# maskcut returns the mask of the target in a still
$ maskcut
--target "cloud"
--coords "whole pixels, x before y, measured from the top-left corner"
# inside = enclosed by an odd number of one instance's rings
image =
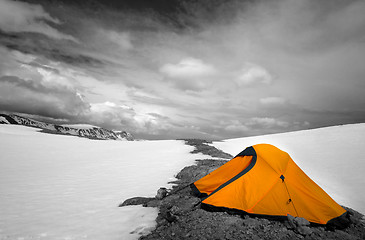
[[[313,53],[317,51],[323,52],[330,51],[339,46],[352,42],[358,42],[364,35],[364,29],[365,18],[363,13],[365,9],[365,4],[362,0],[348,1],[344,1],[336,0],[331,2],[307,0],[296,2],[288,0],[275,1],[271,4],[260,3],[255,7],[256,13],[262,17],[258,25],[262,37],[266,44],[275,44],[275,46],[288,51],[307,53]]]
[[[276,133],[278,132],[287,131],[290,129],[297,129],[299,125],[303,127],[299,122],[295,123],[271,117],[242,117],[238,119],[236,118],[230,118],[232,119],[227,118],[220,120],[218,125],[214,125],[214,131],[219,135],[235,137],[251,136],[255,135]]]
[[[281,105],[285,103],[287,101],[283,98],[279,97],[265,97],[267,98],[262,98],[259,100],[261,104],[268,106],[272,106]]]
[[[40,1],[43,7],[18,1],[0,0],[1,6],[16,5],[22,14],[13,14],[16,22],[13,27],[8,24],[10,16],[0,13],[0,42],[5,48],[0,48],[0,77],[4,77],[0,86],[7,88],[1,92],[4,101],[13,101],[15,110],[24,103],[22,110],[51,115],[53,109],[57,109],[57,114],[72,121],[83,121],[110,128],[122,128],[149,138],[209,137],[219,139],[294,130],[310,127],[365,121],[363,107],[365,103],[364,92],[365,31],[364,2],[359,0],[345,1],[340,0],[326,1],[307,0],[299,1],[286,0],[266,1],[216,1],[182,2],[177,11],[162,15],[152,9],[145,15],[146,11],[110,8],[81,8],[77,3],[69,4],[64,1],[62,8],[46,1]],[[65,36],[53,35],[50,28],[62,35],[71,34],[83,44],[71,44],[67,41],[53,41]],[[76,103],[78,115],[68,112],[72,102]],[[29,103],[33,101],[42,107],[43,111]],[[48,102],[40,103],[42,96]]]
[[[79,42],[74,37],[60,32],[56,29],[50,26],[47,22],[58,25],[62,23],[56,18],[51,17],[48,13],[44,11],[43,7],[41,5],[31,4],[23,2],[10,0],[0,0],[0,29],[6,32],[29,32],[40,33],[45,35],[51,38],[62,40],[69,40],[75,42]]]
[[[138,136],[147,136],[150,138],[155,138],[164,132],[166,134],[174,128],[173,124],[170,118],[157,113],[146,113],[141,110],[136,110],[129,106],[108,101],[107,102],[97,103],[90,103],[90,109],[84,113],[81,119],[95,125],[102,126],[106,128],[120,130],[126,130]]]
[[[67,119],[73,120],[83,115],[90,107],[89,103],[85,102],[79,91],[84,89],[79,88],[79,82],[75,79],[81,76],[71,69],[66,67],[62,64],[53,62],[32,54],[27,54],[17,51],[10,51],[4,48],[0,48],[0,103],[0,110],[20,112],[48,117]]]
[[[123,50],[129,50],[133,49],[133,47],[131,35],[130,33],[125,31],[123,32],[122,32],[111,30],[100,29],[100,34],[102,38],[105,38]]]
[[[245,125],[238,120],[231,120],[228,122],[223,122],[220,124],[224,124],[224,130],[230,132],[237,133],[237,132],[242,134],[243,133],[247,132],[251,129]]]
[[[85,113],[84,119],[88,119],[88,121],[96,125],[114,129],[119,127],[120,128],[133,129],[134,131],[133,121],[132,121],[136,114],[133,108],[125,105],[119,105],[115,103],[107,101],[102,103],[91,103],[89,111]]]
[[[123,130],[127,130],[136,134],[141,133],[151,136],[156,135],[170,127],[170,123],[168,123],[168,118],[158,114],[150,113],[137,112],[130,106],[123,104],[119,104],[109,101],[97,103],[90,103],[84,95],[79,92],[74,88],[70,88],[56,82],[49,84],[42,79],[28,80],[23,79],[13,76],[4,76],[0,78],[0,110],[18,112],[54,119],[66,119],[71,123],[88,123],[110,129]]]
[[[175,64],[166,64],[160,68],[160,72],[161,72],[167,75],[168,77],[173,78],[182,79],[193,78],[209,76],[215,73],[216,71],[213,66],[210,65],[203,62],[202,60],[194,58],[184,58],[186,59],[182,59],[179,63]]]
[[[246,125],[252,127],[258,128],[259,127],[268,128],[272,128],[276,127],[285,128],[289,127],[289,123],[285,121],[278,120],[274,118],[266,117],[256,117],[249,119],[249,120]]]
[[[0,108],[1,110],[27,113],[56,118],[66,118],[73,119],[81,115],[88,110],[89,105],[82,100],[74,90],[59,86],[44,85],[43,83],[30,80],[26,80],[13,76],[4,76],[0,78]]]
[[[245,63],[244,67],[241,70],[238,76],[236,77],[235,82],[236,82],[238,86],[244,86],[253,85],[258,83],[263,84],[269,84],[271,83],[273,78],[272,77],[268,71],[264,68],[258,65],[251,63]]]
[[[154,119],[157,118],[141,112],[137,112],[131,107],[124,104],[118,104],[109,100],[100,103],[100,97],[96,94],[90,95],[90,89],[94,87],[96,92],[103,91],[108,91],[110,94],[110,88],[106,87],[102,82],[79,70],[71,67],[59,62],[55,62],[40,58],[32,54],[27,54],[17,51],[10,51],[4,48],[0,48],[1,58],[7,60],[0,63],[0,110],[5,111],[11,111],[29,114],[42,118],[46,117],[52,119],[66,119],[71,123],[88,123],[111,129],[122,129],[137,133],[143,131],[157,134],[156,130],[161,128],[159,122]],[[94,95],[93,102],[90,102],[90,98]],[[120,93],[117,89],[115,92]],[[105,99],[103,95],[101,99]]]
[[[43,58],[34,54],[26,54],[19,51],[13,50],[10,51],[4,48],[0,48],[0,52],[1,54],[0,59],[5,61],[0,63],[0,76],[14,76],[24,80],[34,85],[38,85],[47,89],[66,89],[75,90],[78,83],[79,73],[71,68],[63,64],[46,59]]]
[[[200,59],[192,58],[183,58],[179,63],[175,64],[171,64],[169,63],[164,65],[160,68],[160,72],[165,75],[168,79],[172,79],[177,86],[183,89],[188,90],[201,90],[211,85],[211,80],[206,78],[213,76],[217,71],[212,65],[205,63]]]

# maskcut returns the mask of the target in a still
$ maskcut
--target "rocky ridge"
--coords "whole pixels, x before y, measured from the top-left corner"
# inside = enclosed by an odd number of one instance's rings
[[[134,140],[133,135],[125,131],[114,131],[94,126],[84,127],[73,127],[65,125],[60,125],[42,122],[29,118],[21,116],[14,114],[0,114],[0,124],[14,124],[21,125],[38,128],[42,129],[42,132],[55,134],[59,134],[77,136],[92,139],[105,140],[109,139],[114,140],[125,140],[132,141]]]
[[[365,239],[365,220],[363,215],[349,208],[346,208],[350,214],[351,224],[346,228],[341,230],[337,229],[329,229],[323,226],[315,225],[311,224],[303,218],[295,218],[290,215],[286,221],[271,220],[264,218],[259,218],[246,215],[237,215],[233,213],[223,212],[209,212],[200,208],[200,199],[192,195],[189,185],[227,162],[232,156],[210,146],[208,142],[201,140],[186,140],[186,144],[195,146],[194,152],[201,152],[215,157],[221,158],[221,160],[206,159],[204,160],[196,160],[196,165],[184,167],[176,176],[177,180],[173,182],[175,184],[172,189],[166,189],[162,188],[158,190],[158,194],[153,198],[137,197],[126,200],[119,206],[136,205],[142,205],[146,207],[159,207],[159,213],[156,221],[158,226],[149,234],[139,238],[145,240],[160,239],[319,239]]]

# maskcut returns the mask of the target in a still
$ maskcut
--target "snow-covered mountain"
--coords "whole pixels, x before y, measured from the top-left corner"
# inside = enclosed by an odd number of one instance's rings
[[[58,125],[39,121],[29,118],[21,116],[14,114],[0,114],[0,124],[15,124],[38,128],[43,129],[44,132],[58,134],[70,135],[88,138],[93,139],[98,139],[105,140],[109,139],[116,140],[125,140],[132,141],[134,140],[133,135],[125,131],[114,131],[99,127],[95,126],[82,124],[66,125]]]

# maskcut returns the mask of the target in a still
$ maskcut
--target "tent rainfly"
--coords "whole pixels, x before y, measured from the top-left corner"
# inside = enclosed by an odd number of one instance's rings
[[[190,185],[194,193],[202,198],[202,208],[213,210],[232,210],[241,213],[279,217],[285,217],[289,214],[295,217],[302,217],[313,223],[322,224],[332,224],[339,227],[345,222],[347,211],[338,204],[322,189],[299,168],[287,153],[274,146],[267,144],[259,144],[247,148],[236,156],[230,161],[204,177]]]

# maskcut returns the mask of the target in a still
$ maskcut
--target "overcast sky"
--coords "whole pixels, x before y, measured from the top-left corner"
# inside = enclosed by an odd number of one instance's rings
[[[365,121],[365,1],[339,0],[284,0],[250,1],[204,0],[198,1],[156,0],[112,1],[32,0],[24,1],[0,0],[0,111],[23,113],[35,118],[60,123],[89,123],[110,129],[127,130],[139,138],[156,139],[194,138],[221,139],[289,131]]]

